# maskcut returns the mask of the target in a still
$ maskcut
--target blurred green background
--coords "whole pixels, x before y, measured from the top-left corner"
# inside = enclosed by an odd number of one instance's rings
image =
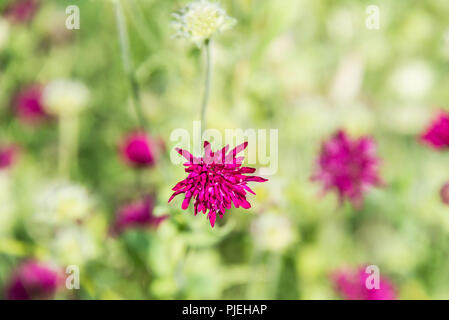
[[[213,79],[207,126],[223,131],[227,128],[279,129],[279,169],[266,183],[254,185],[257,196],[250,196],[251,210],[233,209],[212,229],[204,215],[180,210],[181,199],[167,205],[172,186],[184,177],[183,166],[170,163],[169,152],[175,144],[168,139],[173,129],[182,128],[192,131],[192,120],[198,120],[204,72],[202,51],[191,42],[172,38],[171,13],[184,6],[186,1],[130,0],[122,1],[128,29],[131,53],[149,133],[165,140],[167,151],[154,168],[145,171],[141,182],[146,190],[157,194],[156,214],[170,214],[157,230],[130,230],[117,237],[108,236],[108,231],[118,207],[136,197],[138,190],[134,171],[121,163],[117,150],[122,135],[138,126],[132,103],[129,82],[123,68],[112,0],[45,0],[29,23],[8,26],[8,37],[0,47],[0,143],[15,143],[21,147],[20,160],[12,169],[0,171],[0,287],[5,286],[11,273],[24,258],[33,257],[63,266],[73,264],[81,266],[81,290],[60,290],[58,299],[338,299],[329,276],[331,272],[343,266],[354,267],[365,263],[378,265],[381,273],[392,280],[401,299],[449,299],[449,210],[439,199],[439,189],[449,178],[449,154],[430,150],[417,142],[417,137],[437,109],[449,107],[449,32],[447,0],[348,1],[302,0],[222,0],[221,4],[237,22],[234,28],[216,37],[213,43]],[[37,127],[24,126],[11,111],[11,99],[18,88],[27,83],[46,83],[58,78],[76,79],[85,83],[90,93],[89,105],[79,118],[79,156],[71,171],[70,180],[89,192],[85,204],[90,212],[82,225],[65,226],[56,236],[32,220],[39,205],[38,197],[48,185],[57,180],[58,142],[58,124],[50,123]],[[339,128],[344,128],[353,136],[370,135],[376,138],[385,187],[368,191],[363,209],[355,210],[347,203],[340,207],[336,195],[319,196],[320,184],[309,181],[321,143]],[[67,30],[65,8],[71,4],[80,6],[81,30]],[[370,30],[365,27],[366,7],[372,3],[380,7],[380,30]],[[1,0],[0,8],[5,8],[7,1]]]

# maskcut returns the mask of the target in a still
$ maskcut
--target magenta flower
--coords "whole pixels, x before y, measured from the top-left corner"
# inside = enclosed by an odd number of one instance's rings
[[[183,210],[187,209],[192,198],[195,200],[194,205],[194,214],[201,212],[206,213],[212,227],[214,227],[217,212],[222,219],[226,209],[231,209],[233,203],[236,208],[242,207],[246,209],[251,207],[250,203],[246,200],[246,191],[255,194],[247,185],[247,182],[253,181],[258,182],[264,182],[268,180],[257,176],[248,176],[244,174],[256,172],[254,168],[246,167],[241,167],[244,157],[235,157],[247,147],[248,143],[246,142],[236,147],[228,153],[229,144],[220,151],[212,152],[210,143],[205,140],[204,145],[205,152],[203,157],[195,157],[185,150],[177,148],[175,150],[189,162],[184,163],[185,170],[188,174],[187,178],[179,182],[172,190],[175,191],[168,201],[169,202],[178,195],[184,192],[185,196],[182,206]]]
[[[10,145],[6,146],[0,147],[0,169],[5,169],[11,167],[16,161],[18,157],[18,147],[13,145]]]
[[[168,218],[168,215],[160,216],[153,216],[154,202],[154,198],[150,196],[146,196],[144,199],[138,202],[124,206],[118,210],[115,222],[110,232],[114,235],[120,234],[127,229],[140,228],[152,228],[156,229],[160,224],[162,222]]]
[[[5,297],[9,300],[48,299],[52,297],[58,288],[63,282],[62,272],[55,270],[44,264],[33,260],[22,263],[11,277],[6,287]]]
[[[145,168],[154,166],[157,160],[158,155],[162,148],[161,143],[150,138],[146,133],[139,131],[135,131],[126,136],[120,147],[120,150],[123,161],[128,165],[135,168]]]
[[[7,17],[11,22],[16,23],[25,23],[31,20],[34,16],[39,6],[39,0],[13,0],[6,8],[4,12],[5,17]]]
[[[365,268],[364,266],[355,271],[346,269],[339,270],[333,273],[331,277],[336,290],[343,299],[350,300],[392,300],[396,299],[395,289],[390,280],[384,277],[380,276],[378,288],[372,287],[367,287],[367,279],[369,283],[371,279],[368,279],[372,274],[365,272]]]
[[[449,148],[449,114],[443,111],[442,110],[432,122],[425,132],[420,137],[421,141],[433,148],[438,150],[445,149]]]
[[[363,193],[372,186],[379,186],[383,184],[378,174],[378,168],[379,160],[376,156],[376,150],[375,143],[372,138],[364,137],[355,140],[351,140],[344,131],[340,130],[327,141],[323,143],[318,160],[318,167],[311,179],[314,181],[318,180],[321,181],[324,187],[323,192],[325,193],[331,190],[335,190],[338,194],[341,204],[346,197],[356,207],[360,207],[363,202]]]
[[[21,121],[27,124],[38,124],[45,120],[50,118],[49,114],[46,112],[42,102],[42,97],[43,87],[38,84],[33,84],[19,91],[14,100],[15,110],[17,115]]]

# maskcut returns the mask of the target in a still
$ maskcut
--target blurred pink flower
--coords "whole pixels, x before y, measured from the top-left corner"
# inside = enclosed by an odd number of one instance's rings
[[[432,147],[436,149],[445,149],[449,148],[449,114],[443,111],[441,111],[432,122],[430,125],[420,137],[421,141]]]
[[[47,299],[52,298],[57,289],[63,282],[63,276],[62,272],[51,268],[45,264],[32,260],[22,263],[11,277],[6,287],[5,297],[9,300]]]
[[[4,12],[4,16],[14,23],[25,23],[31,20],[34,16],[39,6],[39,0],[12,0],[6,8]]]
[[[256,172],[254,168],[246,167],[241,167],[244,157],[236,157],[237,154],[241,152],[247,147],[248,143],[246,142],[236,147],[228,153],[229,144],[220,151],[212,152],[210,142],[204,141],[204,156],[199,158],[195,157],[185,150],[176,148],[176,151],[185,158],[188,162],[183,165],[187,167],[185,170],[188,174],[187,178],[179,182],[172,190],[175,191],[168,201],[169,202],[177,195],[184,193],[185,197],[182,205],[182,209],[188,209],[191,198],[195,198],[194,209],[195,216],[198,212],[208,213],[208,218],[212,227],[214,227],[217,212],[222,219],[226,209],[231,209],[233,203],[236,208],[242,207],[246,209],[251,207],[250,203],[246,200],[246,191],[255,194],[247,185],[247,182],[253,181],[258,182],[264,182],[269,180],[256,176],[247,176],[244,174]]]
[[[395,289],[390,280],[384,277],[380,276],[378,289],[374,288],[368,289],[366,283],[367,279],[370,275],[370,273],[365,272],[365,265],[355,270],[342,269],[337,271],[332,274],[331,278],[334,284],[336,290],[340,295],[343,298],[347,300],[392,300],[396,299]]]
[[[319,180],[324,185],[323,193],[333,189],[337,192],[341,203],[347,198],[357,208],[362,205],[364,192],[372,186],[381,186],[382,182],[378,174],[378,168],[379,160],[376,155],[376,148],[374,140],[369,137],[363,137],[353,140],[348,137],[344,131],[340,130],[327,141],[323,143],[318,160],[318,167],[311,179],[314,181]]]
[[[118,210],[115,222],[110,232],[114,235],[120,234],[127,229],[138,228],[157,228],[160,224],[162,222],[168,218],[168,215],[160,216],[153,216],[154,202],[154,198],[150,196],[145,196],[141,201],[123,206]]]
[[[151,139],[145,132],[136,131],[127,135],[124,139],[120,147],[120,151],[123,161],[128,165],[137,168],[145,168],[154,166],[157,160],[159,154],[163,148],[163,142],[161,141]]]
[[[9,145],[5,146],[0,146],[0,169],[5,169],[10,167],[16,162],[18,155],[19,150],[17,146],[13,145]]]
[[[25,123],[30,124],[38,124],[45,120],[50,118],[49,114],[45,110],[42,101],[42,97],[43,87],[38,84],[33,84],[19,91],[14,100],[15,111],[20,120]]]

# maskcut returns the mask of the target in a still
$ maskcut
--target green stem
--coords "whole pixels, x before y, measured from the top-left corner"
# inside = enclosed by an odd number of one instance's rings
[[[58,121],[59,121],[59,151],[58,167],[60,176],[66,178],[70,178],[70,172],[72,165],[76,166],[77,162],[78,136],[78,115],[68,115],[66,116],[61,116]]]
[[[140,93],[138,84],[135,75],[133,68],[133,65],[130,53],[128,35],[125,18],[120,1],[121,0],[114,0],[117,27],[122,58],[123,65],[128,78],[129,84],[130,84],[133,101],[134,108],[140,125],[142,129],[146,130],[146,122],[143,113],[142,107],[140,103]]]
[[[256,270],[258,270],[259,266],[260,254],[259,250],[253,245],[251,255],[250,263],[252,272],[249,274],[248,279],[246,291],[246,295],[245,299],[248,300],[255,299],[259,298],[257,290],[256,275],[257,275]]]
[[[274,300],[277,298],[278,294],[278,289],[282,264],[281,257],[280,253],[274,252],[275,253],[271,253],[270,269],[272,273],[271,278],[270,299]]]
[[[202,132],[206,129],[207,125],[206,124],[206,112],[210,94],[211,76],[212,71],[211,64],[211,40],[207,39],[205,42],[206,64],[205,86],[203,100],[201,110],[201,126]]]

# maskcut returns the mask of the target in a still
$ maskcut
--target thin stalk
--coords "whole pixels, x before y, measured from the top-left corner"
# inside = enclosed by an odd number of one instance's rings
[[[258,275],[256,271],[259,267],[260,257],[260,251],[254,246],[253,246],[251,251],[251,255],[250,264],[252,272],[248,275],[248,279],[246,291],[246,295],[245,299],[249,300],[258,298],[258,290],[256,281],[257,275]]]
[[[211,65],[211,39],[210,41],[209,39],[205,41],[205,47],[204,45],[206,57],[206,68],[204,92],[203,100],[201,108],[201,128],[202,133],[207,128],[206,121],[206,112],[209,100],[210,93],[211,79],[212,68]]]
[[[61,116],[58,121],[59,129],[59,134],[58,167],[60,176],[66,178],[70,178],[70,173],[72,166],[77,166],[78,148],[78,115],[68,115],[66,116]]]
[[[133,65],[130,53],[128,34],[126,24],[125,18],[121,4],[119,0],[114,1],[115,8],[116,22],[117,26],[122,58],[123,65],[128,78],[129,83],[131,88],[133,103],[138,120],[140,125],[142,129],[146,130],[146,122],[143,113],[142,107],[140,103],[140,93],[137,81],[134,74]]]
[[[274,252],[275,253],[271,253],[270,262],[271,278],[270,293],[269,291],[270,298],[268,298],[274,300],[277,298],[278,292],[278,288],[280,279],[280,275],[282,266],[282,261],[280,253]]]

